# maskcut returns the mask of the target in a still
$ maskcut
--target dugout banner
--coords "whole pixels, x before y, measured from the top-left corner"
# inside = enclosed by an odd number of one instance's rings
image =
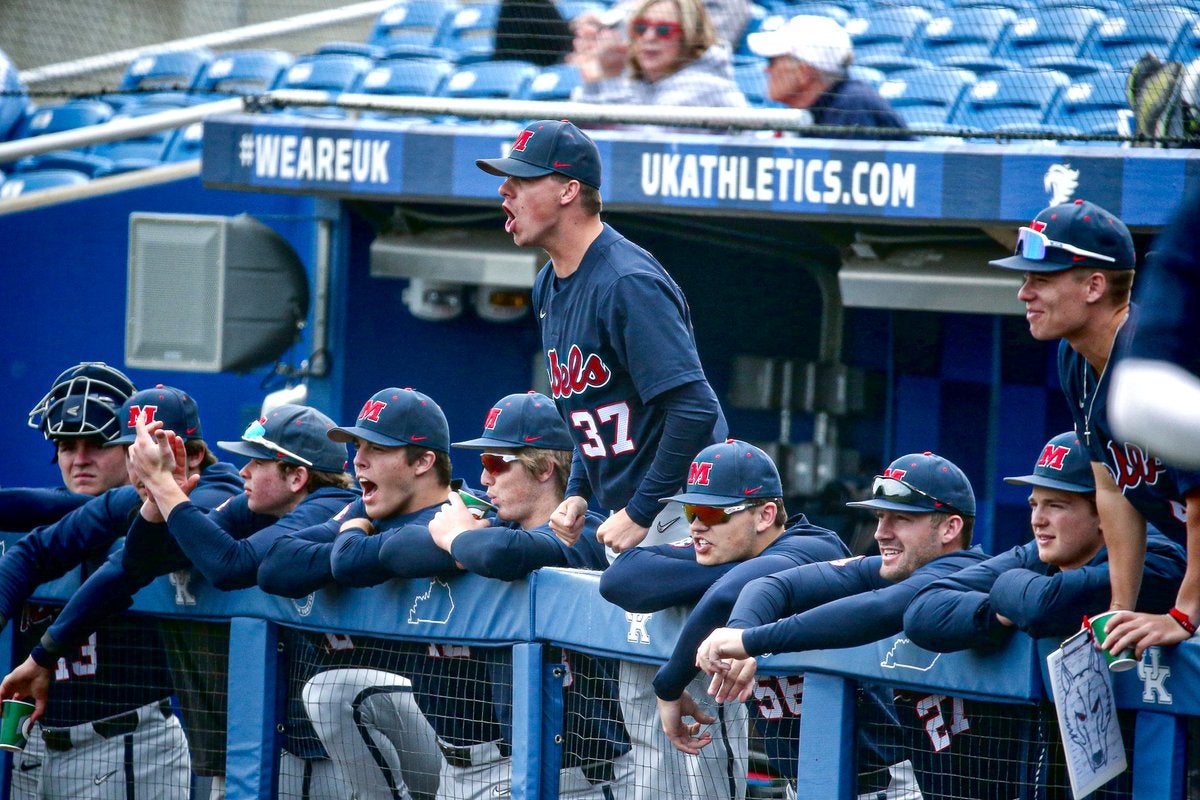
[[[1200,152],[1187,149],[1052,146],[1020,143],[997,145],[932,142],[866,142],[774,137],[755,132],[731,135],[610,131],[594,133],[604,166],[603,199],[614,207],[643,210],[702,209],[722,213],[904,223],[938,221],[947,224],[1011,226],[1029,221],[1046,205],[1083,197],[1110,209],[1132,227],[1165,225],[1177,197],[1200,180]],[[351,199],[497,202],[498,179],[477,169],[475,159],[504,155],[519,128],[512,123],[478,126],[407,124],[376,120],[319,119],[277,114],[219,115],[204,122],[202,181],[209,187],[322,195]]]

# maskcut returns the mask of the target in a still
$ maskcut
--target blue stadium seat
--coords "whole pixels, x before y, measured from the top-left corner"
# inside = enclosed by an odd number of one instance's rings
[[[875,0],[875,2],[868,4],[867,8],[872,8],[878,10],[893,7],[919,7],[928,11],[931,15],[941,13],[947,6],[946,0]]]
[[[558,64],[542,68],[526,85],[520,95],[521,99],[545,101],[556,101],[569,100],[572,90],[581,83],[581,78],[578,68],[571,64]]]
[[[793,16],[804,15],[827,17],[834,20],[843,25],[855,16],[855,7],[850,4],[845,5],[833,2],[825,2],[821,0],[805,0],[800,2],[781,4],[773,8],[773,16],[780,16],[784,23]]]
[[[449,0],[415,0],[396,4],[382,11],[377,17],[367,37],[368,43],[384,47],[402,43],[411,44],[432,45],[437,34],[445,19],[458,10],[458,4]]]
[[[12,172],[18,173],[54,169],[64,169],[83,173],[93,178],[110,172],[113,164],[110,159],[94,154],[71,150],[59,150],[27,157],[17,161]]]
[[[1150,13],[1131,11],[1121,16],[1109,17],[1094,28],[1077,52],[1078,61],[1108,64],[1118,71],[1127,70],[1145,53],[1150,52],[1164,60],[1169,57],[1175,44],[1183,33],[1195,23],[1195,13],[1183,8],[1161,7]]]
[[[460,67],[450,74],[443,83],[438,96],[457,98],[517,98],[525,86],[538,72],[538,68],[529,62],[513,60],[479,62]]]
[[[1028,68],[1036,70],[1049,70],[1063,72],[1073,79],[1082,78],[1102,72],[1111,72],[1115,69],[1105,62],[1089,60],[1083,62],[1076,57],[1044,57],[1031,59],[1027,64]]]
[[[918,31],[932,16],[928,10],[917,6],[876,7],[861,16],[850,20],[845,27],[851,38],[856,61],[861,63],[864,58],[876,56],[891,56],[903,54]]]
[[[335,54],[311,54],[299,57],[292,66],[282,73],[273,88],[278,89],[307,89],[338,93],[348,91],[357,84],[365,73],[371,69],[373,63],[371,59],[360,55]]]
[[[918,32],[910,47],[904,54],[942,65],[947,59],[965,56],[989,56],[1005,30],[1018,16],[1012,9],[996,7],[971,7],[958,9],[951,8],[929,20]]]
[[[18,127],[14,138],[22,138],[58,132],[107,122],[114,115],[114,110],[108,103],[93,99],[76,99],[57,104],[38,107],[27,114]]]
[[[203,123],[196,122],[176,131],[163,156],[163,162],[177,162],[200,158],[202,149],[202,141]]]
[[[1200,19],[1198,21],[1182,30],[1172,47],[1170,55],[1170,60],[1177,60],[1186,64],[1200,58]]]
[[[12,198],[45,189],[55,188],[87,183],[90,179],[86,173],[68,169],[45,169],[10,175],[0,186],[0,199]]]
[[[881,54],[865,57],[861,59],[855,58],[856,65],[866,67],[877,71],[887,76],[900,72],[917,69],[927,69],[937,66],[932,62],[926,59],[896,54],[892,55]]]
[[[489,58],[495,47],[495,31],[499,10],[499,3],[481,3],[462,7],[447,17],[433,42],[434,46],[447,48],[458,53],[460,61],[468,54],[478,58]]]
[[[115,168],[119,166],[119,171],[127,171],[130,165],[119,162],[136,162],[138,168],[159,163],[164,160],[167,148],[174,136],[176,129],[164,129],[133,138],[100,143],[90,147],[88,152],[111,160]],[[170,103],[150,102],[129,104],[113,117],[113,121],[153,115],[168,110],[173,107]]]
[[[1098,10],[1106,16],[1112,16],[1119,15],[1124,12],[1125,6],[1121,0],[1040,0],[1039,7],[1044,10],[1052,8],[1081,6]]]
[[[15,132],[29,105],[27,92],[20,79],[19,72],[4,52],[0,49],[0,141],[4,141]]]
[[[880,93],[914,130],[944,130],[952,116],[959,100],[966,88],[975,82],[976,78],[972,72],[960,69],[928,68],[898,72],[888,78],[879,88]]]
[[[294,57],[285,51],[266,49],[252,49],[224,53],[215,58],[199,75],[190,90],[204,100],[264,92],[270,89],[281,75],[294,61]]]
[[[205,67],[215,59],[214,53],[206,48],[187,49],[145,53],[136,57],[127,67],[123,75],[116,95],[108,95],[104,99],[115,107],[120,107],[143,93],[168,91],[185,92],[192,86]]]
[[[974,73],[980,77],[994,73],[1020,70],[1026,68],[1021,64],[1012,60],[994,56],[976,55],[974,56],[962,56],[947,58],[940,62],[939,66],[947,68],[967,70]]]
[[[610,6],[606,3],[602,3],[597,0],[558,0],[555,5],[563,19],[568,22],[585,13],[594,13],[598,14],[606,11]]]
[[[986,132],[994,130],[1002,125],[1040,125],[1059,92],[1070,80],[1062,73],[1047,71],[1018,71],[998,74],[979,80],[965,91],[950,121],[951,125],[967,130]]]
[[[368,94],[435,96],[444,78],[452,70],[452,65],[445,61],[417,59],[383,60],[364,75],[355,91]]]
[[[1092,28],[1106,16],[1101,10],[1085,6],[1061,6],[1034,10],[1022,14],[1007,30],[996,47],[994,54],[999,57],[1013,60],[1028,65],[1035,59],[1054,58],[1065,60],[1072,59]]]
[[[1122,126],[1121,117],[1128,118],[1131,114],[1126,92],[1126,75],[1114,71],[1095,74],[1088,79],[1074,81],[1062,91],[1044,118],[1047,124],[1073,127],[1083,133],[1115,134],[1128,133],[1128,125]]]
[[[886,80],[887,76],[883,71],[875,68],[859,64],[851,64],[847,69],[847,76],[853,79],[865,82],[877,88]]]
[[[458,54],[451,50],[430,45],[410,44],[401,42],[389,45],[385,51],[382,60],[420,59],[425,60],[440,60],[452,65],[457,61]]]
[[[318,46],[314,53],[321,55],[331,54],[354,55],[374,60],[383,56],[384,48],[367,43],[348,41],[329,41]]]

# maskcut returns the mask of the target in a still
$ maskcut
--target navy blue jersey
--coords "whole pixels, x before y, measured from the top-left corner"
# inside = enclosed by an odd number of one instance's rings
[[[934,582],[922,589],[908,606],[904,617],[905,633],[919,647],[942,652],[995,646],[1006,641],[1014,629],[997,622],[997,613],[1013,621],[1015,627],[1035,637],[1068,636],[1078,631],[1084,614],[1107,611],[1111,598],[1107,548],[1102,548],[1085,566],[1064,571],[1040,561],[1036,542],[1030,542]],[[1136,611],[1162,614],[1173,606],[1186,566],[1186,554],[1180,546],[1153,531],[1148,534],[1145,566]]]
[[[91,500],[94,496],[70,491],[63,487],[55,488],[0,488],[0,530],[15,532],[26,532],[38,526],[50,524],[57,521],[67,514]]]
[[[870,643],[902,631],[904,610],[919,590],[936,580],[988,558],[979,547],[943,554],[921,567],[903,581],[892,583],[879,576],[881,557],[860,557],[797,567],[754,580],[741,593],[729,619],[729,626],[743,629],[743,644],[749,655],[849,647]]]
[[[170,695],[172,684],[163,655],[163,644],[156,627],[126,618],[108,619],[83,631],[73,642],[50,653],[41,642],[59,612],[39,606],[26,606],[20,617],[17,647],[28,649],[40,663],[52,670],[54,678],[44,724],[54,727],[72,725],[116,714]],[[142,502],[133,487],[119,487],[95,498],[53,524],[34,530],[12,546],[0,561],[0,615],[10,620],[16,607],[39,585],[83,564],[85,573],[100,565],[84,582],[85,587],[111,564],[103,559],[128,528]],[[198,502],[214,506],[241,490],[241,480],[230,465],[219,463],[205,469],[193,494]]]
[[[1136,295],[1142,308],[1138,329],[1132,339],[1128,354],[1132,357],[1168,361],[1200,375],[1200,351],[1197,347],[1197,322],[1200,318],[1200,233],[1197,227],[1197,212],[1200,208],[1200,190],[1193,189],[1181,204],[1172,220],[1155,242],[1153,248],[1154,255],[1138,272]]]
[[[832,85],[809,107],[814,124],[822,126],[907,129],[905,121],[875,89],[865,82],[854,79],[844,79]],[[911,139],[910,135],[904,132],[888,135],[872,133],[835,132],[823,133],[822,137],[830,138]]]
[[[1059,344],[1058,361],[1059,379],[1074,421],[1075,430],[1093,460],[1104,464],[1125,497],[1148,522],[1173,540],[1186,545],[1186,515],[1184,495],[1200,485],[1200,473],[1181,470],[1170,467],[1132,442],[1115,441],[1107,414],[1110,369],[1098,377],[1086,359],[1071,348],[1065,339]],[[1117,334],[1109,364],[1128,348],[1138,326],[1139,308],[1135,303]]]
[[[728,565],[707,566],[696,563],[692,538],[669,544],[631,549],[618,557],[602,579],[601,592],[605,598],[628,611],[653,611],[659,609],[646,606],[642,590],[648,584],[657,584],[662,606],[694,604],[676,642],[671,658],[657,673],[654,684],[657,697],[668,700],[676,700],[699,671],[694,665],[697,648],[711,632],[725,624],[741,589],[753,579],[805,564],[848,556],[849,552],[837,534],[810,524],[803,515],[798,515],[776,540],[755,557]],[[676,590],[672,598],[669,593],[672,587]]]
[[[716,396],[708,385],[697,352],[688,306],[680,288],[652,256],[606,225],[571,276],[560,280],[549,263],[538,274],[533,293],[553,399],[577,442],[576,459],[567,493],[595,498],[604,509],[626,508],[634,522],[647,526],[660,509],[658,500],[673,493],[684,483],[691,458],[704,447],[724,438],[727,429]],[[668,417],[661,401],[668,392],[693,383],[702,403],[682,440],[660,449]]]

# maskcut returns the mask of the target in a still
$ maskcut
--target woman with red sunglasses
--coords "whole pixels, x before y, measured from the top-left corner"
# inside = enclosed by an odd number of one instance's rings
[[[628,45],[614,33],[589,40],[584,52],[577,51],[572,60],[579,65],[583,81],[572,94],[572,100],[582,102],[688,106],[744,107],[748,104],[733,79],[730,50],[724,42],[719,42],[708,13],[701,0],[641,0],[634,9],[627,27]],[[623,64],[618,56],[627,47],[626,60]]]

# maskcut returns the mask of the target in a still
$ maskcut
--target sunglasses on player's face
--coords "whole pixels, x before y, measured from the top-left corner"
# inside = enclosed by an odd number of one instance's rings
[[[635,37],[643,37],[648,31],[652,31],[655,39],[669,40],[681,34],[682,28],[678,22],[652,20],[643,18],[632,20],[631,29]]]
[[[698,519],[706,527],[711,527],[728,522],[732,515],[751,508],[759,504],[751,503],[745,503],[726,507],[686,504],[682,506],[684,516],[689,523]]]
[[[489,475],[496,476],[508,471],[513,462],[519,461],[519,456],[512,454],[500,454],[483,452],[480,455],[481,462],[484,469]]]
[[[924,512],[935,511],[948,511],[959,512],[953,506],[938,500],[931,495],[916,488],[900,480],[884,476],[876,476],[872,485],[872,498],[885,500],[911,506],[916,510]]]
[[[1092,258],[1115,264],[1116,259],[1110,256],[1079,248],[1069,244],[1051,240],[1041,232],[1028,227],[1020,227],[1018,233],[1018,237],[1015,254],[1030,260],[1039,261],[1046,260],[1048,248],[1055,248],[1078,256]]]

